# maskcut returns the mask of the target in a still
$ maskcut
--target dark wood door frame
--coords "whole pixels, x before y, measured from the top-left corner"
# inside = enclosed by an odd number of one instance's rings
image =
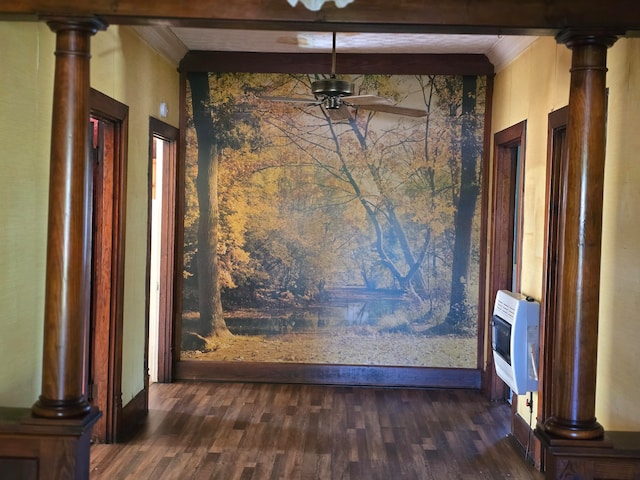
[[[90,391],[93,395],[93,404],[103,412],[103,417],[96,425],[93,432],[95,438],[99,441],[110,443],[117,441],[121,430],[122,402],[121,388],[122,382],[122,361],[125,233],[125,218],[128,112],[128,107],[93,89],[90,92],[90,110],[92,116],[105,124],[104,153],[105,161],[97,170],[99,174],[94,185],[97,202],[93,207],[94,249],[99,254],[93,261],[92,283],[95,287],[92,297],[93,330],[91,334],[90,361],[92,366],[90,382],[93,386]]]
[[[492,311],[492,306],[498,289],[512,289],[514,229],[521,230],[523,215],[519,215],[519,225],[514,225],[514,202],[516,186],[525,184],[517,179],[517,158],[519,148],[520,162],[520,176],[524,174],[526,120],[499,132],[494,135],[494,150],[492,194],[492,211],[489,273],[489,311]],[[489,340],[486,347],[487,368],[483,385],[489,397],[494,400],[504,399],[507,393],[506,386],[495,373],[491,344]],[[516,285],[519,285],[519,275],[516,271]],[[516,258],[520,258],[521,253],[516,251]]]
[[[549,114],[548,121],[547,154],[547,175],[545,201],[545,210],[547,214],[545,221],[542,297],[540,307],[540,342],[537,420],[538,425],[551,415],[551,409],[553,395],[551,377],[552,362],[556,333],[556,318],[558,309],[559,277],[562,273],[560,254],[561,250],[561,218],[564,201],[564,190],[566,182],[567,155],[566,130],[568,119],[568,107],[564,107]],[[533,452],[537,454],[534,460],[540,468],[544,469],[544,456],[538,453],[537,447]]]
[[[148,369],[149,334],[149,313],[150,291],[152,198],[154,139],[159,138],[165,142],[161,191],[163,196],[161,222],[160,273],[158,349],[158,382],[171,382],[173,378],[175,332],[176,328],[176,288],[180,288],[175,280],[177,276],[174,272],[181,272],[181,260],[176,240],[178,221],[178,192],[180,192],[178,174],[180,169],[177,164],[178,140],[180,133],[178,129],[152,117],[149,120],[149,156],[148,201],[148,227],[146,283],[146,320],[145,351],[145,389],[148,389],[149,380]]]

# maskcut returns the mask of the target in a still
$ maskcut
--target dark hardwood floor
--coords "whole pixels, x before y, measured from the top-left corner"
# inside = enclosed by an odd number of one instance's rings
[[[314,386],[307,385],[196,383],[181,382],[172,384],[152,384],[151,389],[150,412],[143,430],[126,444],[91,446],[91,480],[141,479],[242,479],[346,479],[432,479],[441,480],[502,479],[523,480],[544,478],[524,458],[524,452],[509,434],[509,405],[488,402],[479,392],[460,390],[396,389]]]

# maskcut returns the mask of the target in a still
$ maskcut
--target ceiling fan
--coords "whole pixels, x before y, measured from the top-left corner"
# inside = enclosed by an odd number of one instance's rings
[[[333,31],[332,65],[330,77],[313,81],[311,85],[311,92],[315,98],[305,98],[270,96],[261,96],[265,100],[292,103],[300,103],[309,106],[322,106],[332,120],[346,120],[350,118],[350,113],[347,107],[351,107],[355,109],[363,109],[413,117],[419,117],[426,116],[426,110],[399,106],[385,98],[373,95],[353,95],[354,89],[354,83],[336,78],[335,72],[336,68],[336,33]]]

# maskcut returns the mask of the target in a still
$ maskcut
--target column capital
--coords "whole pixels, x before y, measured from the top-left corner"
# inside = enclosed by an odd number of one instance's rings
[[[97,17],[75,17],[53,16],[44,16],[40,18],[45,21],[51,30],[56,33],[66,30],[78,30],[87,32],[93,35],[102,30],[106,30],[108,24],[103,20]]]
[[[565,44],[568,48],[573,49],[574,47],[592,45],[603,46],[607,48],[611,47],[624,32],[616,32],[609,30],[593,30],[573,29],[569,28],[561,31],[555,37],[557,42]]]

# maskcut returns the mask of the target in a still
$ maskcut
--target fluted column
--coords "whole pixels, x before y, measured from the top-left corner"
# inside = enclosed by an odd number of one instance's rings
[[[596,374],[597,354],[604,166],[605,153],[606,79],[606,64],[607,50],[617,39],[611,35],[586,34],[567,31],[558,36],[558,41],[566,44],[572,51],[572,59],[568,123],[567,127],[568,167],[566,174],[564,211],[561,221],[562,238],[560,256],[562,271],[559,288],[558,311],[551,383],[553,395],[550,417],[544,420],[543,429],[552,436],[567,439],[585,440],[601,438],[605,430],[595,419]]]
[[[49,20],[48,25],[56,34],[56,51],[50,159],[50,171],[45,300],[42,393],[31,409],[35,416],[51,418],[66,418],[84,415],[90,408],[84,393],[84,352],[87,314],[90,298],[91,218],[91,169],[88,163],[89,141],[90,37],[105,25],[95,19],[61,19]]]

